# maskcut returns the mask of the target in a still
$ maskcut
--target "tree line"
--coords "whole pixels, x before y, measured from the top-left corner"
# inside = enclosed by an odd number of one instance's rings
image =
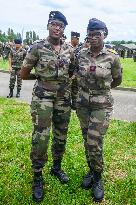
[[[4,43],[7,42],[13,42],[15,38],[19,38],[22,39],[22,35],[24,34],[20,35],[22,34],[18,32],[16,33],[14,32],[12,28],[8,28],[8,31],[5,33],[4,31],[3,33],[1,29],[0,32],[0,41]],[[24,43],[28,44],[28,45],[33,43],[35,41],[39,39],[39,37],[36,33],[35,31],[26,31],[25,36],[23,40]]]
[[[22,35],[24,34],[20,35],[22,34],[18,32],[16,33],[14,32],[12,28],[8,28],[8,29],[7,33],[3,32],[0,29],[0,41],[3,42],[9,42],[10,40],[12,43],[15,38],[21,38],[22,40]],[[28,44],[32,44],[35,41],[39,39],[39,37],[36,33],[35,31],[26,31],[24,36],[23,41],[24,43],[30,45]],[[121,44],[132,44],[130,43],[136,44],[136,42],[135,42],[131,40],[129,41],[122,40],[120,41],[108,41],[104,43],[109,44],[113,44],[117,46]]]
[[[117,46],[119,46],[121,44],[135,44],[136,46],[136,42],[131,40],[127,41],[123,40],[119,41],[108,41],[104,43],[109,44],[113,44]]]

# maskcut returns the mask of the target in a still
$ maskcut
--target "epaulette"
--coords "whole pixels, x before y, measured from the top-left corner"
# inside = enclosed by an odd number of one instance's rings
[[[118,54],[114,49],[107,48],[107,52],[108,51],[115,54],[115,55],[119,55]]]
[[[43,43],[43,39],[39,39],[39,40],[34,41],[29,47],[27,51],[29,53],[33,47],[37,47],[37,44],[41,43],[42,41]]]

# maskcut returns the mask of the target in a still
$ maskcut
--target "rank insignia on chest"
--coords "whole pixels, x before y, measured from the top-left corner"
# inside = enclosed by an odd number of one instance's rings
[[[90,71],[95,71],[96,70],[96,66],[95,65],[91,65],[89,68]]]
[[[61,67],[65,66],[64,65],[64,60],[62,59],[61,58],[58,62],[58,66]]]

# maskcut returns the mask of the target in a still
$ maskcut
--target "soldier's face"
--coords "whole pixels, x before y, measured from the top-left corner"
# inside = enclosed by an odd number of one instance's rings
[[[79,38],[75,37],[72,37],[71,40],[72,45],[77,46],[79,43]]]
[[[61,38],[65,28],[65,26],[63,22],[58,20],[54,20],[52,21],[48,24],[49,36],[53,38],[60,39]]]
[[[15,48],[17,49],[21,48],[21,44],[15,44]]]
[[[92,31],[88,30],[87,33],[88,40],[92,46],[98,47],[102,45],[103,45],[104,37],[105,39],[104,32],[103,30],[94,30]]]

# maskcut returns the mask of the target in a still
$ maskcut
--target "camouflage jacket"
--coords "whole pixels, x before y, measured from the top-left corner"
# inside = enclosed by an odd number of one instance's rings
[[[118,54],[116,54],[105,48],[102,49],[98,56],[94,57],[92,57],[92,52],[91,54],[90,48],[82,48],[78,54],[77,58],[76,59],[77,68],[75,72],[76,77],[77,75],[78,83],[79,87],[83,88],[85,90],[110,90],[111,86],[111,83],[114,77],[114,79],[121,77],[122,73],[121,65],[120,62]]]
[[[70,65],[73,59],[73,50],[71,46],[66,43],[62,44],[61,47],[61,48],[59,53],[55,51],[52,45],[48,40],[48,37],[47,39],[39,40],[39,42],[34,43],[32,47],[30,49],[24,60],[23,65],[23,66],[28,68],[29,69],[35,69],[35,73],[38,79],[42,80],[43,81],[50,81],[65,82],[69,81],[69,75]]]
[[[9,54],[9,56],[11,59],[12,68],[17,69],[21,68],[23,61],[26,55],[26,53],[25,49],[21,48],[19,50],[13,49],[12,48]]]
[[[4,58],[8,58],[9,54],[11,50],[11,48],[10,47],[6,45],[7,46],[4,46],[3,52],[3,56]]]

